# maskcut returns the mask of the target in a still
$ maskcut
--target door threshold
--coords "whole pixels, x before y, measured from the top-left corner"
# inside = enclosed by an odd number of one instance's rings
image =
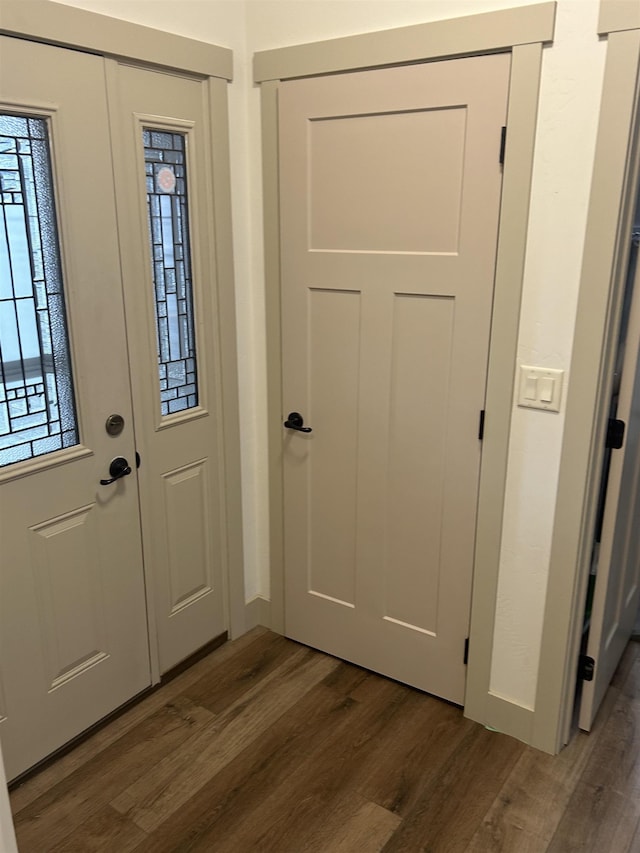
[[[228,632],[224,631],[219,635],[171,668],[161,676],[160,681],[158,685],[154,685],[151,689],[155,690],[167,684],[183,672],[208,655],[228,640]]]

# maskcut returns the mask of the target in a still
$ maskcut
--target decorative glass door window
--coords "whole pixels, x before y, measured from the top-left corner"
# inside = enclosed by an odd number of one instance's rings
[[[186,163],[186,142],[183,134],[151,129],[143,129],[148,216],[154,286],[161,411],[163,416],[198,406],[198,395],[188,209]]]
[[[44,119],[0,113],[0,467],[78,444],[78,435],[65,308],[47,123]]]

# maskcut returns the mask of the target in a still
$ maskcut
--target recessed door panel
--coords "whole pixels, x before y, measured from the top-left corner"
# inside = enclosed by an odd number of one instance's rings
[[[309,128],[310,249],[315,250],[438,252],[457,252],[464,157],[466,113],[464,108],[449,107],[445,109],[402,111],[365,115],[335,116],[310,120]],[[407,208],[413,213],[406,217]]]
[[[354,571],[356,542],[355,530],[358,488],[356,459],[357,441],[357,394],[359,379],[360,296],[358,292],[311,288],[308,297],[309,389],[308,420],[321,440],[315,443],[309,482],[310,489],[308,506],[311,546],[308,587],[313,594],[327,597],[353,607],[356,592]],[[289,452],[298,454],[302,465],[309,448],[308,441],[299,441],[299,435],[288,436]],[[338,492],[334,487],[337,476],[342,486]]]
[[[199,462],[164,475],[166,516],[164,528],[166,532],[169,569],[170,603],[170,616],[175,614],[201,597],[212,593],[212,565],[208,526],[210,509],[207,494],[207,481],[206,462]]]
[[[43,648],[47,665],[47,689],[57,689],[70,679],[80,676],[83,671],[108,657],[104,587],[104,573],[110,569],[103,562],[102,553],[94,546],[98,539],[98,523],[96,505],[92,504],[35,526],[31,528],[31,551],[35,585],[38,591],[38,620],[41,627]]]
[[[388,549],[385,560],[386,588],[385,616],[421,630],[437,634],[439,589],[442,549],[443,494],[446,471],[447,442],[446,419],[441,414],[447,410],[450,381],[449,366],[453,336],[455,305],[453,299],[395,293],[393,299],[393,321],[391,358],[390,415],[387,505]]]

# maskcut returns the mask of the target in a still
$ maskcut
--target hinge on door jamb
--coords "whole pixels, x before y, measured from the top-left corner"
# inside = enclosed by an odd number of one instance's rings
[[[619,419],[609,418],[605,446],[606,448],[615,449],[620,449],[623,447],[624,443],[625,430],[626,426],[625,422]]]
[[[503,126],[501,130],[501,137],[499,159],[499,164],[504,165],[505,160],[506,138],[507,127]]]
[[[464,648],[463,665],[467,665],[468,661],[469,649],[469,640],[468,636],[465,640]]]
[[[485,410],[481,410],[480,415],[479,423],[478,438],[479,440],[483,440],[484,434],[485,414]]]
[[[588,681],[593,681],[595,666],[595,661],[592,657],[585,655],[581,655],[579,659],[578,671],[578,675],[581,680]]]

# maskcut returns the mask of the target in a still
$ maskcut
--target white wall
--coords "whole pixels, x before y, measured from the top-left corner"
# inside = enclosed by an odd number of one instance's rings
[[[595,37],[599,3],[592,0],[562,0],[558,4],[556,39],[544,58],[528,244],[519,343],[519,363],[568,369],[570,360],[604,66],[606,46]],[[560,415],[514,407],[513,413],[491,683],[492,692],[530,708],[534,705],[559,465],[564,411]]]
[[[253,51],[527,4],[527,0],[65,0],[70,4],[230,47],[235,55],[235,78],[229,89],[240,371],[247,598],[269,595],[264,306],[262,248],[259,93],[251,83],[251,58]],[[568,369],[570,358],[605,49],[596,37],[597,0],[559,0],[555,44],[545,49],[519,350],[520,362]],[[493,692],[529,709],[534,702],[564,415],[514,408],[513,413],[491,687]]]

